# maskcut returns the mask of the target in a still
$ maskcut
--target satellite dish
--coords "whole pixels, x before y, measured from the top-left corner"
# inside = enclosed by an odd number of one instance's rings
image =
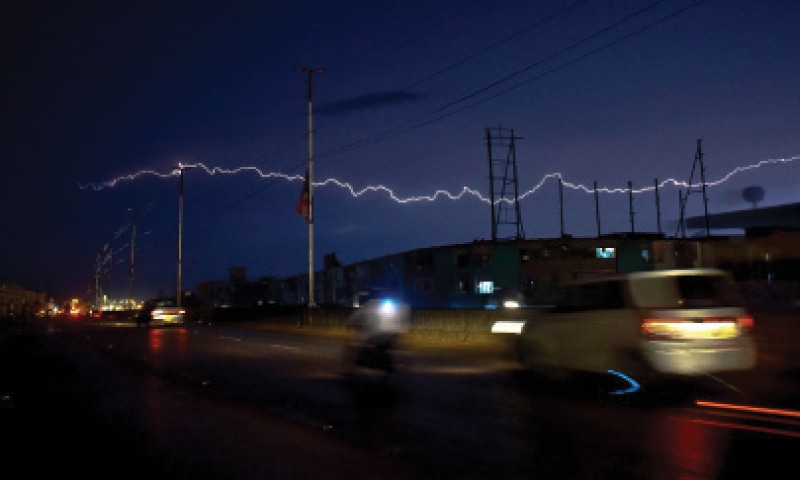
[[[759,186],[750,186],[742,189],[742,196],[744,199],[746,201],[753,204],[753,208],[757,208],[757,203],[763,200],[765,193],[763,187]]]

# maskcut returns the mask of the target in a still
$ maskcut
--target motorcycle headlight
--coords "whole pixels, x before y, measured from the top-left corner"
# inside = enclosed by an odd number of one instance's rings
[[[396,309],[396,305],[394,301],[390,299],[386,299],[381,302],[380,307],[380,313],[384,315],[390,315],[394,313]]]

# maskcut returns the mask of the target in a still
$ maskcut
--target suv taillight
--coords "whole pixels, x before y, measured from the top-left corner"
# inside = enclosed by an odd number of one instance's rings
[[[658,340],[708,340],[733,338],[739,335],[739,330],[752,327],[754,319],[746,314],[735,317],[674,318],[646,318],[642,320],[641,329],[643,335],[649,339]]]
[[[676,333],[679,324],[684,322],[682,320],[674,319],[650,318],[646,318],[642,320],[641,329],[643,335],[648,338],[655,339],[676,339],[679,337]]]
[[[754,320],[753,316],[749,315],[739,315],[736,320],[739,327],[743,329],[752,329],[754,326]]]

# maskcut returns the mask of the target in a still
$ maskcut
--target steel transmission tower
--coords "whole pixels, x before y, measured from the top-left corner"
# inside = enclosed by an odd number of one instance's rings
[[[710,225],[708,213],[708,206],[707,187],[705,179],[705,169],[703,159],[702,140],[698,138],[695,157],[686,192],[683,196],[679,190],[679,221],[677,229],[676,236],[685,237],[685,210],[688,199],[690,193],[698,191],[702,193],[704,208],[704,213],[706,228],[706,236],[710,236]],[[699,166],[700,176],[700,190],[693,190],[694,186],[692,182],[694,181],[695,171]]]
[[[489,163],[492,241],[497,241],[501,225],[505,228],[504,232],[513,229],[511,234],[501,238],[512,239],[524,239],[525,235],[518,197],[518,182],[515,149],[515,141],[522,137],[515,137],[513,130],[500,127],[495,129],[486,128],[486,138]]]

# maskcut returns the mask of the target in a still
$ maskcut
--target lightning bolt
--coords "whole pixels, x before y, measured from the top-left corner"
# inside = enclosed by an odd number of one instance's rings
[[[289,181],[304,181],[304,175],[290,175],[278,172],[265,172],[254,166],[245,166],[229,169],[218,167],[210,167],[202,163],[180,164],[177,168],[165,173],[152,170],[142,170],[132,174],[123,175],[101,183],[90,183],[78,185],[80,189],[87,189],[98,191],[118,186],[120,183],[133,181],[141,177],[150,176],[165,179],[179,176],[181,169],[201,169],[211,176],[218,175],[233,175],[250,172],[265,180],[274,179]],[[352,197],[359,198],[371,193],[383,193],[396,203],[403,204],[422,202],[434,202],[440,199],[447,199],[455,201],[471,196],[482,202],[489,204],[493,201],[479,192],[481,191],[465,186],[456,193],[440,188],[428,195],[401,197],[390,188],[381,184],[368,186],[358,189],[350,183],[334,178],[313,182],[314,187],[336,186],[349,192]],[[601,187],[597,189],[565,180],[561,173],[555,172],[544,175],[539,182],[519,196],[520,201],[535,194],[553,179],[560,180],[564,187],[590,194],[598,193],[609,194],[640,194],[650,192],[656,189],[655,185],[634,189],[615,187]],[[800,159],[800,155],[786,158],[767,159],[748,165],[736,167],[719,179],[706,183],[707,187],[719,186],[739,174],[766,166],[780,164],[788,164]],[[672,178],[659,182],[658,188],[669,186],[684,188],[700,188],[702,184],[692,184]],[[499,198],[495,202],[513,204],[514,200],[510,198]]]

